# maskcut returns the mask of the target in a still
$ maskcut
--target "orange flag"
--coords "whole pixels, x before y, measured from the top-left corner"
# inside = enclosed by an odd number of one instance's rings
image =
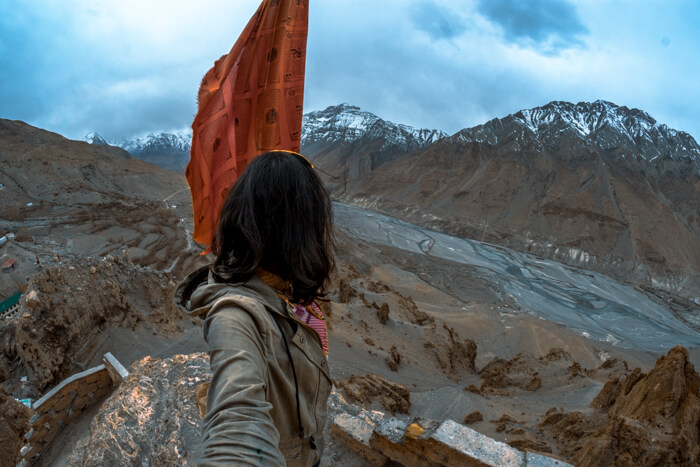
[[[257,156],[272,149],[300,151],[305,69],[306,47],[308,31],[308,0],[264,0],[229,53],[219,59],[203,78],[198,97],[198,112],[193,123],[193,136],[190,161],[185,172],[192,195],[194,218],[194,241],[211,246],[216,229],[219,213],[227,192],[245,167]]]

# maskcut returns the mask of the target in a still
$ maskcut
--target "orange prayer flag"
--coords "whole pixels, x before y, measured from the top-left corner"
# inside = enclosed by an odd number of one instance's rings
[[[194,219],[194,241],[211,246],[216,230],[219,213],[227,192],[239,175],[256,156],[271,150],[300,151],[305,69],[306,47],[308,31],[308,0],[264,0],[229,53],[219,59],[203,78],[198,95],[198,112],[192,125],[193,131],[191,158],[186,170],[186,175],[192,196]]]

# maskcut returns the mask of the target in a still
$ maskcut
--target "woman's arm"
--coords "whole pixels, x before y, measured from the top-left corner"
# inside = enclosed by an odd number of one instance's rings
[[[207,413],[203,422],[203,448],[200,465],[209,466],[230,464],[243,465],[284,466],[285,461],[278,447],[279,434],[272,421],[270,414],[272,407],[265,397],[265,383],[268,370],[264,354],[264,338],[249,311],[237,301],[225,299],[217,303],[207,315],[205,327],[205,337],[208,343],[211,369],[213,373],[207,401]],[[260,305],[252,302],[251,307]]]

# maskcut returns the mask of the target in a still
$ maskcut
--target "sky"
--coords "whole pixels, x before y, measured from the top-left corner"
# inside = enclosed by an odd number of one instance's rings
[[[387,120],[451,133],[555,100],[577,102],[601,99],[646,111],[658,121],[700,139],[700,1],[691,0],[311,0],[304,112],[342,103],[354,104]],[[196,111],[196,93],[202,77],[218,57],[228,52],[257,8],[261,0],[0,0],[0,118],[21,120],[77,140],[94,130],[112,141],[189,127]]]

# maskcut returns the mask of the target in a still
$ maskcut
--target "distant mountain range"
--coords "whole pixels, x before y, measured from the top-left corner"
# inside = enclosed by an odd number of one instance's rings
[[[171,133],[156,133],[134,139],[117,142],[109,141],[95,132],[87,134],[82,140],[92,144],[102,146],[116,146],[125,150],[134,157],[160,166],[173,172],[183,173],[189,159],[192,134],[191,129],[184,129]]]
[[[521,111],[451,135],[438,130],[420,129],[387,121],[348,103],[305,114],[303,122],[302,150],[320,168],[336,199],[379,210],[417,224],[460,236],[482,239],[582,267],[597,269],[635,283],[692,295],[700,289],[700,146],[689,134],[671,129],[644,112],[600,100],[590,103],[552,102],[541,107]],[[134,156],[182,173],[189,158],[190,130],[175,133],[161,133],[117,144]],[[108,143],[95,133],[84,139],[94,144]]]
[[[660,124],[649,115],[641,110],[618,106],[610,102],[599,100],[592,103],[581,102],[577,104],[555,101],[541,107],[521,111],[501,119],[495,119],[483,125],[461,131],[450,138],[455,142],[499,144],[498,137],[519,141],[530,141],[541,144],[554,144],[558,141],[568,140],[573,137],[581,142],[577,146],[591,146],[611,153],[622,158],[629,157],[639,157],[651,162],[659,158],[671,160],[700,157],[700,148],[695,140],[689,134],[671,129],[664,124]],[[521,136],[503,131],[504,125],[510,125],[513,132],[522,131]]]
[[[362,111],[357,107],[346,104],[329,107],[322,111],[312,112],[304,116],[303,124],[302,147],[307,148],[325,147],[330,144],[347,144],[368,139],[382,138],[384,142],[381,149],[407,152],[430,144],[449,135],[439,130],[418,129],[405,125],[397,124],[383,120],[371,113]],[[82,140],[91,144],[116,146],[125,150],[134,157],[147,161],[176,172],[183,173],[189,160],[192,129],[184,129],[179,131],[170,133],[166,132],[150,134],[133,140],[109,141],[95,132],[87,134]]]
[[[549,144],[573,136],[600,149],[613,152],[620,157],[642,158],[650,162],[660,159],[699,158],[700,154],[698,144],[689,134],[675,130],[657,122],[645,112],[600,100],[592,103],[553,102],[541,107],[520,111],[501,119],[495,119],[482,125],[462,130],[451,136],[441,130],[421,129],[384,120],[355,106],[344,104],[305,114],[303,121],[302,144],[306,152],[314,153],[325,152],[330,146],[362,144],[381,140],[381,144],[372,151],[372,162],[375,167],[393,158],[392,153],[406,153],[432,144],[445,137],[451,142],[499,144],[499,137],[515,140],[531,140],[538,144]],[[97,133],[90,133],[82,139],[90,144],[118,146],[134,157],[148,161],[177,172],[183,172],[189,158],[192,130],[188,128],[173,132],[154,133],[131,140],[109,141]],[[499,127],[513,123],[512,131],[520,131],[522,135],[504,134]]]

